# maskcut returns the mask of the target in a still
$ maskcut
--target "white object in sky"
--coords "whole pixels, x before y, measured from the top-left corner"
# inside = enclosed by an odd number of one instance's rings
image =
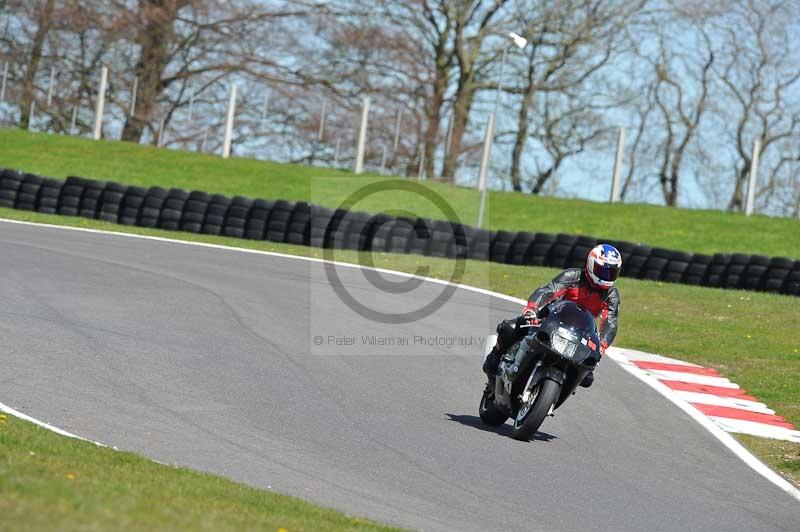
[[[528,43],[527,39],[513,32],[509,32],[508,35],[513,40],[515,45],[520,49],[524,48],[527,44]]]

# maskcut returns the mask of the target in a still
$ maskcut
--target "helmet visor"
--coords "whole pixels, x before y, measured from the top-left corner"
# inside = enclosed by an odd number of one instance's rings
[[[594,262],[593,267],[593,274],[599,279],[606,282],[614,282],[618,278],[620,271],[619,265],[605,264],[601,264],[597,262]]]

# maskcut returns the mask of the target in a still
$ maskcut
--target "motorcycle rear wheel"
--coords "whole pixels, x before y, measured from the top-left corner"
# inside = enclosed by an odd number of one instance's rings
[[[537,386],[538,390],[534,389],[531,395],[532,396],[528,403],[521,405],[514,420],[514,429],[511,435],[512,438],[522,441],[529,441],[539,428],[557,400],[560,393],[561,385],[550,379],[543,379]]]
[[[508,418],[508,416],[496,407],[493,402],[494,394],[492,390],[487,386],[483,393],[479,407],[479,415],[481,420],[486,424],[494,427],[502,425]]]

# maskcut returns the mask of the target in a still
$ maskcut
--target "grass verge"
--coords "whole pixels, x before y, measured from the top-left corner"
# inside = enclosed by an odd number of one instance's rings
[[[800,330],[800,314],[791,310],[796,304],[796,298],[780,295],[706,288],[621,278],[622,305],[619,334],[616,345],[664,354],[718,369],[725,376],[736,382],[796,425],[800,425],[800,339],[783,331]],[[150,235],[321,258],[322,250],[303,246],[184,233],[117,225],[99,221],[4,209],[0,209],[0,217],[12,219]],[[463,283],[523,298],[528,296],[532,288],[542,284],[557,272],[553,269],[516,266],[478,261],[467,261]],[[767,463],[797,483],[796,463],[780,458],[786,454],[800,455],[800,444],[757,438],[744,438],[743,442]],[[453,269],[451,260],[411,255],[376,253],[370,257],[376,266],[414,273],[421,264],[430,266],[430,277],[449,279]],[[336,261],[358,262],[362,259],[356,251],[336,250]]]
[[[764,461],[783,474],[783,476],[796,486],[800,487],[800,445],[789,442],[776,441],[743,434],[737,434],[736,437],[740,442],[760,457]]]
[[[26,421],[0,413],[0,529],[5,530],[183,530],[344,531],[389,532],[395,529],[319,507],[292,497],[248,487],[216,476],[159,464],[134,454],[96,446],[91,443],[60,436]]]
[[[55,177],[74,175],[146,186],[176,187],[235,195],[314,202],[335,208],[354,191],[370,183],[386,178],[370,174],[355,176],[351,172],[238,158],[226,160],[216,156],[113,141],[97,142],[86,139],[0,128],[0,167],[8,167]],[[740,252],[800,258],[800,221],[744,215],[717,211],[679,209],[641,204],[616,204],[560,199],[499,191],[488,194],[487,225],[493,229],[590,235],[694,252]],[[402,206],[420,216],[441,219],[444,215],[426,199],[397,190],[372,196],[357,205],[358,210],[377,212]],[[477,218],[478,196],[474,189],[433,182],[424,184],[445,198],[463,223],[474,224]],[[595,184],[593,176],[585,186],[606,186],[605,181]]]

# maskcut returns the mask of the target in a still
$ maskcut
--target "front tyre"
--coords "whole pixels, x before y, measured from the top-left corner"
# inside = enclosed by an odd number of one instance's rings
[[[481,420],[487,425],[495,427],[502,425],[509,417],[496,407],[494,403],[494,393],[488,385],[487,386],[483,393],[479,407],[479,415]]]
[[[531,393],[528,402],[521,405],[514,420],[514,429],[511,436],[516,440],[525,441],[529,441],[539,428],[557,400],[561,389],[561,385],[554,381],[549,379],[543,379]]]

